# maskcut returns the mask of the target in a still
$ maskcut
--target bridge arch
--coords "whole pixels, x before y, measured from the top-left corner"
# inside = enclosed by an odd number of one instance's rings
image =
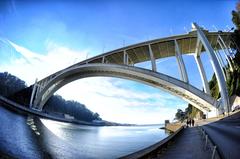
[[[50,80],[38,94],[34,101],[34,106],[37,106],[37,110],[42,110],[45,104],[52,95],[59,89],[65,85],[79,79],[90,77],[102,76],[109,77],[116,77],[120,78],[127,79],[139,82],[158,88],[162,89],[172,94],[181,98],[204,112],[211,111],[218,106],[218,102],[209,95],[190,85],[184,82],[177,79],[164,74],[145,69],[141,68],[124,65],[110,64],[86,64],[75,67],[66,70],[57,76]]]
[[[91,58],[87,59],[54,73],[35,83],[33,86],[30,102],[30,108],[36,109],[41,111],[44,105],[53,93],[63,86],[75,80],[88,77],[101,76],[116,77],[128,79],[132,80],[163,89],[185,100],[201,110],[209,111],[215,108],[217,108],[221,114],[221,111],[228,112],[230,108],[229,98],[226,83],[226,77],[224,73],[224,65],[221,61],[221,56],[218,50],[222,50],[232,71],[231,61],[234,51],[230,49],[235,45],[236,45],[231,38],[231,32],[210,32],[201,28],[195,23],[193,23],[191,31],[187,34],[180,35],[147,41],[140,43],[128,46],[104,53]],[[200,56],[203,51],[207,53],[214,72],[216,76],[217,82],[221,96],[218,103],[211,95],[206,74]],[[194,56],[200,75],[204,92],[189,84],[188,76],[182,56],[184,54],[190,54]],[[156,60],[167,57],[174,57],[175,55],[180,73],[181,80],[171,77],[161,73],[157,72]],[[152,70],[148,70],[136,67],[135,65],[141,62],[145,62],[147,61],[151,62]]]

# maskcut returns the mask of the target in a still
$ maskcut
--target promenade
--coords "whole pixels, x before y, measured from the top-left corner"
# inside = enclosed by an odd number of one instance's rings
[[[160,158],[163,159],[206,159],[211,158],[211,153],[209,150],[205,150],[204,145],[204,141],[201,137],[200,131],[199,131],[197,127],[190,127],[192,128],[187,128],[183,130],[176,140],[172,142],[168,148],[164,150],[162,150],[157,154],[156,159]]]
[[[203,128],[211,138],[213,142],[217,145],[221,156],[225,159],[239,159],[240,157],[240,111],[236,112],[238,113],[233,114],[230,116],[215,122],[213,122],[203,126]]]
[[[239,124],[240,122],[240,111],[232,112],[231,111],[230,116],[221,116],[204,120],[198,121],[195,124],[201,126],[210,138],[212,140],[213,144],[217,146],[218,152],[221,158],[228,159],[238,159],[240,154],[240,136],[239,132],[240,128]],[[196,127],[192,127],[188,128],[185,128],[179,135],[175,140],[171,141],[168,147],[159,151],[153,158],[170,159],[193,159],[191,158],[198,159],[203,159],[212,158],[212,150],[205,148],[205,137],[203,140],[200,130]],[[218,154],[215,158],[219,158]]]

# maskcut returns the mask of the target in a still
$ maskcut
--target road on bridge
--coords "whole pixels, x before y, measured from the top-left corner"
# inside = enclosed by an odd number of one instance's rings
[[[223,156],[224,159],[239,159],[240,157],[240,112],[237,113],[231,116],[215,122],[202,126],[209,135],[213,141],[217,146],[220,152],[221,156]]]

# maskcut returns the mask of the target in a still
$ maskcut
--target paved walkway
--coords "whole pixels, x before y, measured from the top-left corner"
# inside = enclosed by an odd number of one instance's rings
[[[160,154],[159,154],[157,158],[166,159],[207,159],[211,158],[211,152],[208,150],[204,150],[204,140],[202,139],[199,131],[198,128],[194,127],[192,128],[188,128],[183,130],[183,131],[176,139],[173,144],[170,145],[165,151]]]
[[[216,122],[211,123],[203,126],[203,127],[207,133],[211,138],[216,145],[217,145],[220,152],[225,159],[240,159],[240,116],[240,112],[237,113],[232,115]]]

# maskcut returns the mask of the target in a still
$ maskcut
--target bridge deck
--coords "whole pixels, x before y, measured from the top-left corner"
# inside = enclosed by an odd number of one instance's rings
[[[204,147],[204,142],[199,131],[196,127],[192,127],[194,128],[190,128],[184,129],[184,130],[178,137],[171,146],[168,147],[167,150],[161,152],[156,158],[157,159],[159,158],[164,159],[204,159],[211,158],[211,153],[209,150],[205,150]]]

